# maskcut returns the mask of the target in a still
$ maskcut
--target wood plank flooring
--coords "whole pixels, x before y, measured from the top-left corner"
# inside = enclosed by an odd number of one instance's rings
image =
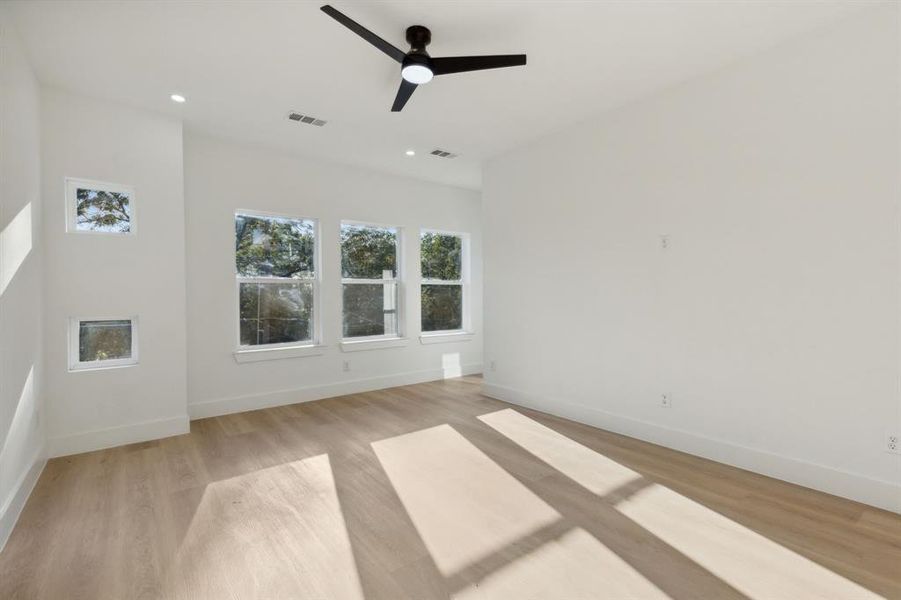
[[[440,598],[557,599],[650,598],[697,599],[901,598],[901,516],[480,396],[480,378],[466,377],[195,421],[190,435],[50,460],[0,558],[0,598],[7,599],[425,599]]]

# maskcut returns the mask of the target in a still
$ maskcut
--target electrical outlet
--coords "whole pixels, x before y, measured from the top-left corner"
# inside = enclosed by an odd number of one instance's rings
[[[493,360],[489,362],[489,369],[491,372],[495,372],[496,370],[496,361]]]
[[[886,452],[897,454],[901,454],[901,436],[897,433],[893,432],[886,435],[885,444],[885,448]]]
[[[344,362],[343,360],[343,364],[342,368],[344,372],[348,372],[351,370],[350,365],[350,361],[345,360]]]
[[[662,408],[672,408],[672,394],[668,393],[661,394],[660,404]]]
[[[661,249],[665,250],[669,248],[670,238],[668,234],[661,234],[659,237],[660,241],[660,245]]]

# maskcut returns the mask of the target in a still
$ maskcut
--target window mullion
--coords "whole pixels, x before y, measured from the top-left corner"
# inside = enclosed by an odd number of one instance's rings
[[[342,284],[353,284],[374,285],[390,283],[398,283],[398,279],[394,278],[390,279],[372,279],[350,278],[342,278]]]
[[[446,280],[426,279],[422,279],[421,282],[422,285],[462,285],[465,283],[461,280]]]

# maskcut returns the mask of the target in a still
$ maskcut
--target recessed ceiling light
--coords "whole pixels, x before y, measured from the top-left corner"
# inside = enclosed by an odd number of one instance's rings
[[[413,156],[415,155],[415,151],[413,150],[408,150],[404,153],[408,156]]]
[[[170,97],[172,101],[176,102],[177,103],[183,103],[187,100],[184,96],[177,94],[172,94]]]

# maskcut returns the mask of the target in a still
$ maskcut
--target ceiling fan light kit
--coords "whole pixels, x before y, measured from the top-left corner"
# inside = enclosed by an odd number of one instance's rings
[[[409,26],[406,31],[406,39],[412,48],[405,53],[329,5],[324,5],[321,10],[383,52],[401,65],[401,83],[391,109],[393,113],[401,111],[418,85],[428,83],[434,76],[471,71],[526,65],[526,54],[512,55],[471,56],[455,57],[430,57],[426,49],[431,41],[431,33],[429,29],[420,25]]]

